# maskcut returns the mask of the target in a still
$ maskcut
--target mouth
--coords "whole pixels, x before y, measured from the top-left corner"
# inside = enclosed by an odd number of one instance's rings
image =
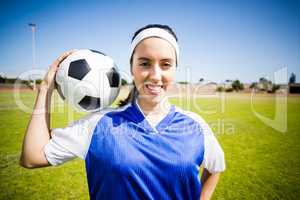
[[[149,84],[145,84],[145,86],[147,93],[151,94],[152,95],[160,95],[158,94],[162,93],[163,89],[163,85],[161,84],[153,84],[147,83]]]

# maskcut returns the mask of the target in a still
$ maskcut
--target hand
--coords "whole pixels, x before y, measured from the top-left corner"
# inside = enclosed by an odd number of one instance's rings
[[[65,58],[77,50],[71,50],[66,52],[65,52],[58,57],[50,66],[48,71],[45,76],[40,86],[40,90],[45,90],[49,92],[52,92],[54,88],[55,79],[55,75],[58,69],[59,65]]]

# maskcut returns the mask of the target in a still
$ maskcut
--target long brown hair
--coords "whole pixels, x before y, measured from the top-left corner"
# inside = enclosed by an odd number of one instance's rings
[[[144,30],[150,28],[160,28],[165,30],[170,33],[170,34],[174,36],[175,40],[178,41],[177,37],[174,31],[168,25],[156,24],[149,24],[137,30],[134,34],[131,40],[131,43],[139,33]],[[133,87],[130,92],[128,96],[123,100],[120,100],[118,104],[119,107],[123,106],[133,101],[136,96],[138,95],[138,91],[133,80]],[[133,52],[130,58],[130,66],[132,69],[133,57],[134,52]]]

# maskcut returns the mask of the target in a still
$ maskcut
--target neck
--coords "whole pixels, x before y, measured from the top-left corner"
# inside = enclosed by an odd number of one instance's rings
[[[170,107],[170,104],[168,100],[164,101],[154,102],[149,102],[144,100],[140,98],[137,98],[137,102],[140,108],[143,112],[145,116],[150,115],[157,115],[164,114],[168,112]]]

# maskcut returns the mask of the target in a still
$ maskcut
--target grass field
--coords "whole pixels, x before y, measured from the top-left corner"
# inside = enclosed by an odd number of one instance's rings
[[[249,94],[227,94],[221,102],[218,97],[206,98],[197,98],[194,103],[181,99],[172,99],[173,103],[202,115],[213,128],[217,137],[223,148],[226,158],[227,169],[222,175],[214,195],[213,199],[300,199],[300,122],[300,96],[288,97],[287,124],[288,130],[284,133],[274,130],[255,117],[251,109]],[[31,170],[24,169],[18,166],[18,162],[23,136],[30,114],[19,109],[15,102],[13,92],[0,92],[0,199],[88,199],[88,190],[85,172],[84,162],[78,159],[58,167],[53,167]],[[64,127],[68,122],[79,118],[82,114],[74,113],[71,109],[55,100],[56,104],[53,109],[51,127]],[[265,116],[272,118],[275,114],[275,101],[272,96],[260,95],[254,98],[254,106],[257,111]],[[22,101],[28,108],[32,108],[34,101],[34,94],[30,92],[23,92],[20,97]]]

